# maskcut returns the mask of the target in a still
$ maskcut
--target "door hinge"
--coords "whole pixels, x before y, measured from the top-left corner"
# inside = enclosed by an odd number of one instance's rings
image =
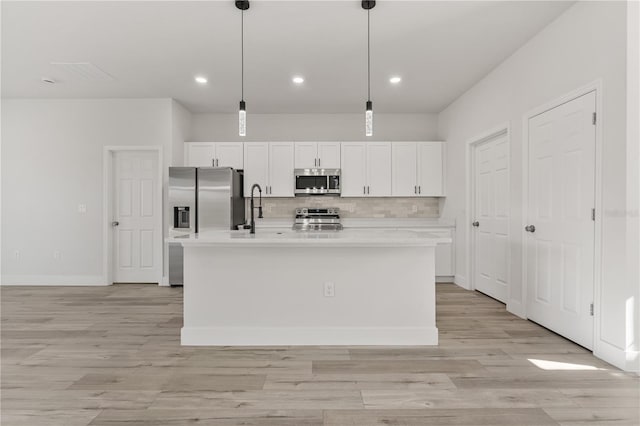
[[[591,303],[590,306],[590,316],[594,316],[594,303]]]
[[[593,112],[592,117],[592,124],[594,125],[596,124],[597,116],[596,112]]]
[[[595,208],[592,208],[591,211],[591,217],[592,221],[595,221]]]

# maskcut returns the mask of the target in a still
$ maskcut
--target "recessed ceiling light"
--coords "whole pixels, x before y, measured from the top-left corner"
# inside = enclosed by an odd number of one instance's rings
[[[42,77],[42,82],[49,84],[54,84],[57,82],[54,79],[46,77]]]
[[[196,76],[195,79],[196,82],[200,84],[206,84],[208,81],[206,77],[200,76]]]
[[[292,79],[292,81],[296,84],[302,84],[304,82],[304,78],[300,76],[294,76]]]
[[[401,82],[402,78],[398,76],[393,76],[388,80],[393,84],[397,84]]]

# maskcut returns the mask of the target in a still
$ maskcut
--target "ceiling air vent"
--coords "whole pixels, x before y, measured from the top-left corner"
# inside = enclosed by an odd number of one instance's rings
[[[110,75],[93,64],[88,62],[52,62],[51,65],[58,71],[65,76],[65,80],[70,81],[98,82],[103,81],[111,81],[115,79]]]

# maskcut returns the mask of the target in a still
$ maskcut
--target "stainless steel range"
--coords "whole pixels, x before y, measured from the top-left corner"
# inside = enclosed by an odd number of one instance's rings
[[[300,207],[302,208],[296,208],[295,214],[296,213],[293,230],[302,231],[338,231],[344,229],[340,221],[339,208],[312,208]]]

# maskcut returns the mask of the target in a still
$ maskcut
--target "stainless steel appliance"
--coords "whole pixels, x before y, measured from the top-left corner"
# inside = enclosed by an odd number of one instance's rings
[[[232,168],[194,167],[169,167],[169,178],[168,203],[173,216],[168,234],[172,237],[178,237],[211,230],[234,229],[245,222],[245,205],[243,195],[243,173]],[[170,243],[168,247],[169,281],[170,285],[183,285],[183,249],[179,243]]]
[[[295,190],[294,192],[295,196],[326,195],[340,195],[340,169],[309,168],[305,169],[294,169],[295,180],[294,185]]]
[[[343,226],[340,221],[339,208],[311,208],[304,207],[300,208],[296,208],[295,213],[296,213],[293,230],[302,231],[338,231],[343,229]]]

